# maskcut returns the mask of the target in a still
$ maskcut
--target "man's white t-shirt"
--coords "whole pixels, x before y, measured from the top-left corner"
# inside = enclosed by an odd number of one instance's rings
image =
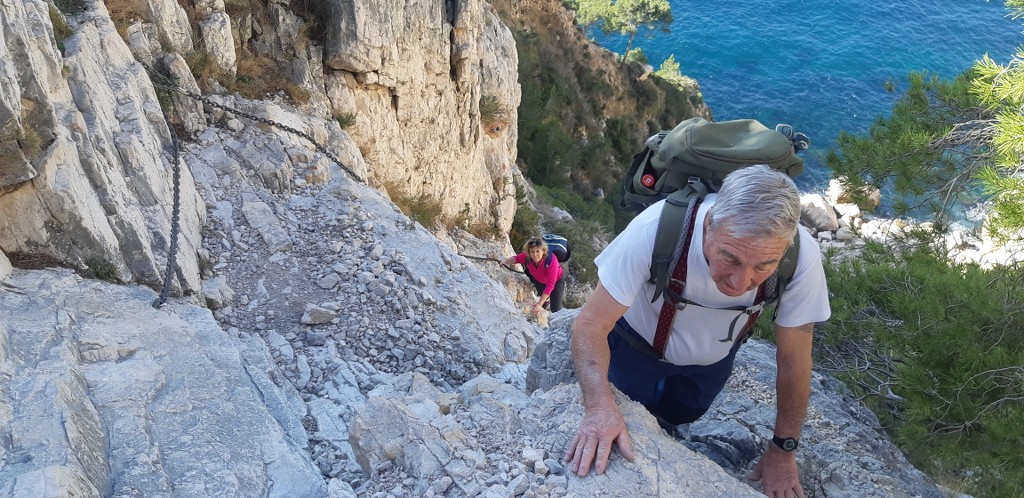
[[[745,315],[736,320],[741,311],[714,309],[751,306],[756,296],[756,289],[735,298],[720,293],[711,277],[709,265],[703,254],[703,221],[718,194],[708,194],[699,208],[687,261],[687,277],[683,298],[703,306],[689,305],[676,313],[665,352],[665,360],[677,365],[709,365],[721,360],[729,353],[733,341],[726,341],[735,322],[734,340],[746,321]],[[651,303],[655,285],[647,283],[650,275],[650,264],[660,216],[665,202],[661,200],[640,213],[595,260],[600,282],[615,300],[628,308],[624,317],[631,327],[652,344],[664,296]],[[797,267],[792,280],[784,290],[775,323],[788,328],[827,320],[830,315],[827,287],[818,244],[802,226],[799,231],[801,238]]]

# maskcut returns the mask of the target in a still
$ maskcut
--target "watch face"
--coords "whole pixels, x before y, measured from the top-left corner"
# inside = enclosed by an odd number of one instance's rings
[[[773,437],[772,441],[779,447],[784,451],[791,452],[797,449],[798,445],[798,441],[794,438],[785,438]]]

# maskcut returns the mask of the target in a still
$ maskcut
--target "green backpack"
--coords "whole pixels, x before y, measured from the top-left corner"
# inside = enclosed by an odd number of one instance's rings
[[[683,228],[692,224],[690,213],[695,215],[696,200],[718,190],[727,174],[743,167],[758,164],[765,164],[792,177],[803,173],[803,160],[795,154],[809,147],[809,140],[806,135],[794,131],[791,126],[779,124],[774,131],[751,119],[711,122],[697,116],[683,121],[670,131],[663,131],[649,138],[643,150],[635,155],[623,183],[623,194],[620,209],[638,212],[663,199],[667,201],[660,219],[651,263],[649,283],[655,284],[654,301],[664,292],[669,281],[669,268],[679,254],[678,249],[683,246]],[[781,291],[792,278],[796,266],[800,234],[796,234],[775,275],[758,290],[758,312],[762,303],[777,304]],[[685,266],[685,256],[678,260]]]

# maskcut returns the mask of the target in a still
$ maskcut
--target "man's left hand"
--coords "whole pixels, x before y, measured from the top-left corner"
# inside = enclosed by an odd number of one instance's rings
[[[799,482],[799,474],[795,454],[785,452],[771,444],[769,444],[753,471],[748,474],[748,479],[762,482],[762,492],[767,496],[773,498],[806,498]]]

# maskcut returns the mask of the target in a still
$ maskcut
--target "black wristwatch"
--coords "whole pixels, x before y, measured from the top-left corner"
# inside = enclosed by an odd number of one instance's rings
[[[781,449],[786,452],[792,452],[796,450],[799,444],[798,440],[790,437],[782,438],[773,435],[772,442]]]

